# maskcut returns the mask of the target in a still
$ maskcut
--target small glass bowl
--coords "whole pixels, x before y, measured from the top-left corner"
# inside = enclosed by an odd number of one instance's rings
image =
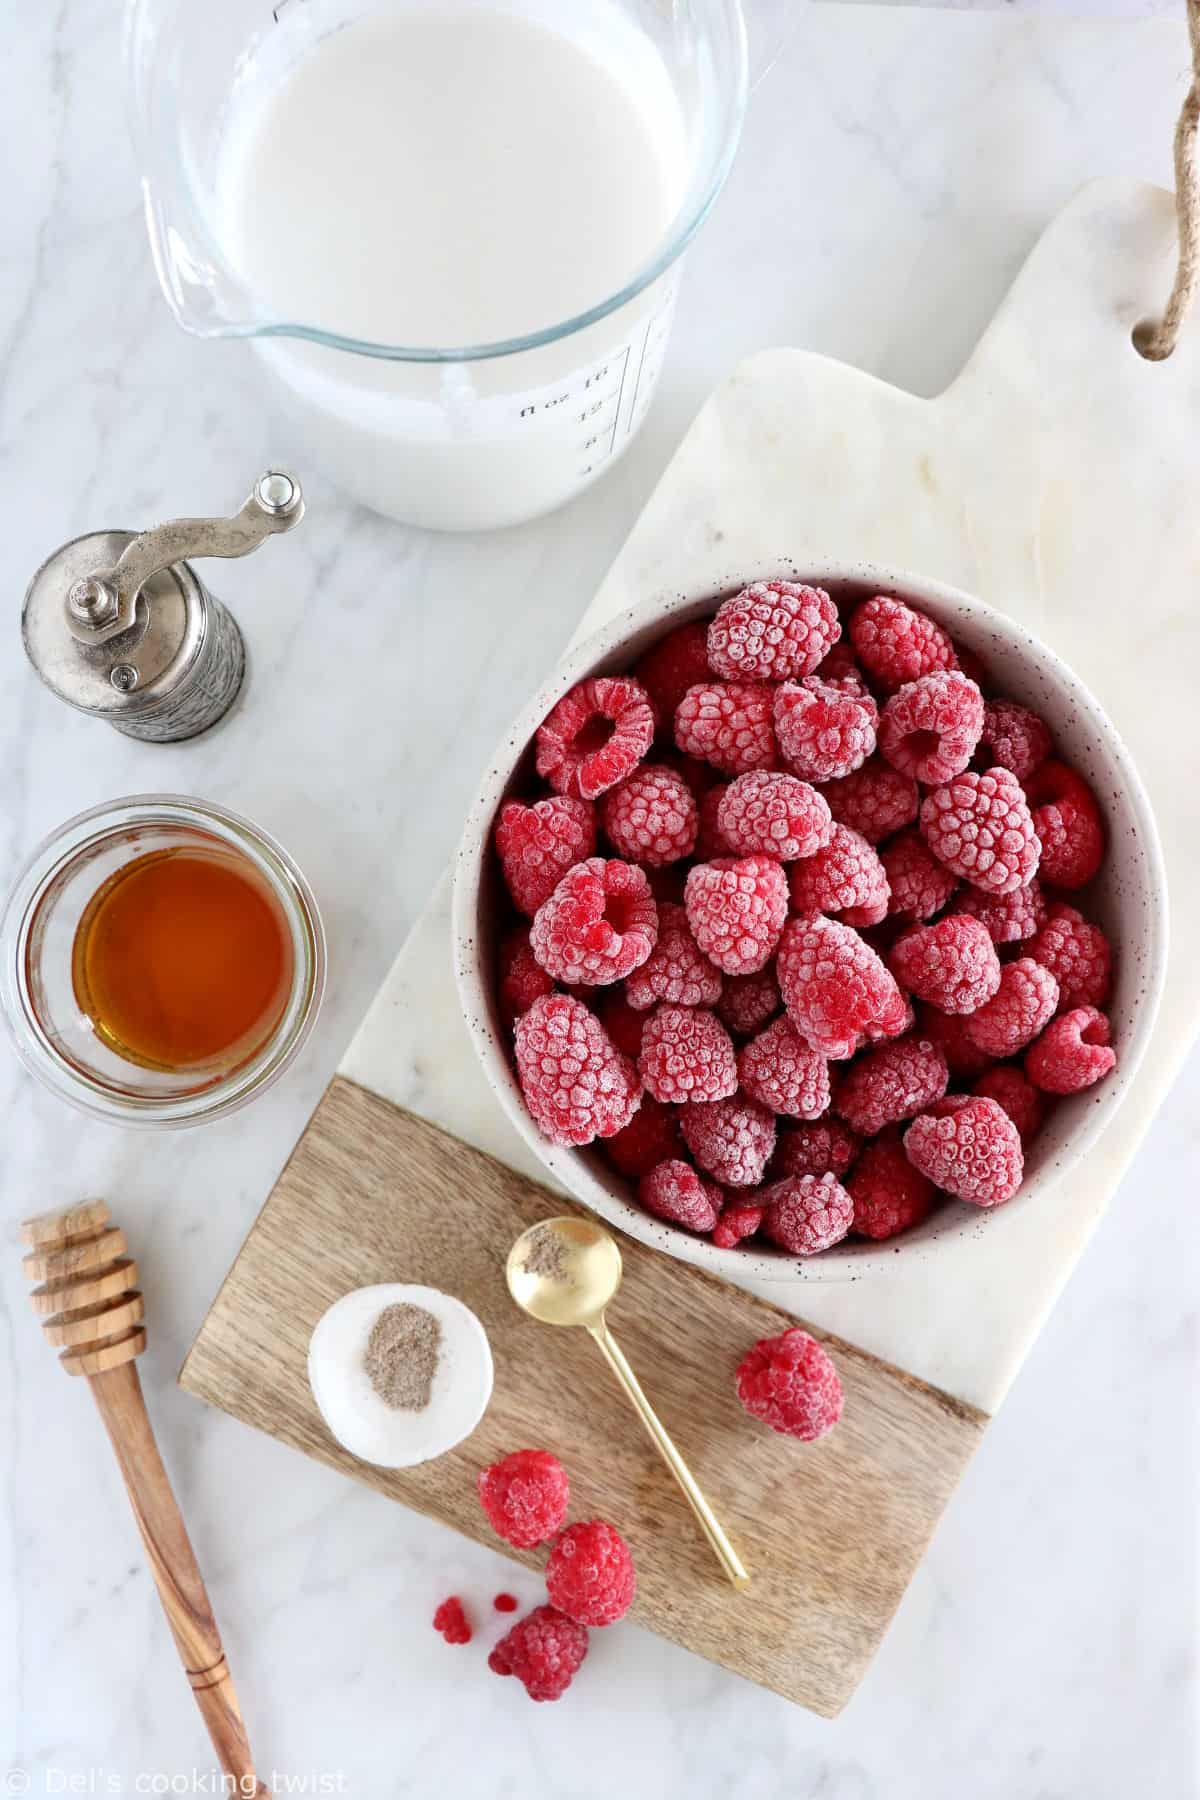
[[[128,797],[93,808],[66,822],[36,849],[20,875],[0,917],[0,1000],[15,1046],[27,1068],[62,1099],[108,1122],[137,1127],[183,1127],[220,1117],[247,1103],[279,1077],[308,1037],[319,1012],[325,985],[326,955],[324,931],[315,899],[301,872],[273,839],[247,820],[214,804],[188,797],[152,794]],[[116,871],[147,853],[182,848],[221,850],[243,857],[276,901],[292,947],[292,975],[286,1003],[265,1037],[233,1068],[166,1070],[135,1065],[109,1048],[76,998],[71,972],[77,926],[95,893]]]

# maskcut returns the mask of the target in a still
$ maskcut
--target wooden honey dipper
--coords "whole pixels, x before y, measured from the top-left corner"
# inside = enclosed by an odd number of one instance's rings
[[[60,1363],[69,1373],[86,1377],[118,1460],[166,1616],[222,1769],[236,1780],[235,1794],[250,1796],[269,1792],[256,1779],[243,1720],[204,1583],[148,1419],[135,1359],[145,1349],[144,1302],[123,1230],[113,1224],[105,1201],[92,1200],[30,1218],[21,1224],[21,1240],[31,1247],[23,1262],[26,1275],[38,1283],[30,1297],[50,1342],[60,1349]]]

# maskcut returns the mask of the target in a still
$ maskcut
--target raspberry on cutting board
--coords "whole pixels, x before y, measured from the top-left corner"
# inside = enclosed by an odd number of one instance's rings
[[[630,1608],[636,1592],[636,1577],[632,1553],[620,1533],[612,1526],[598,1519],[568,1526],[552,1546],[545,1573],[547,1592],[552,1604],[580,1624],[591,1627],[605,1627],[620,1620]]]
[[[759,1340],[743,1358],[737,1368],[735,1389],[745,1410],[775,1431],[808,1442],[816,1441],[835,1426],[843,1411],[843,1392],[834,1362],[817,1340],[797,1326],[775,1337]]]
[[[824,590],[780,580],[755,583],[723,602],[708,628],[708,663],[717,674],[730,679],[783,681],[810,674],[842,634],[836,606]]]
[[[568,1476],[557,1458],[547,1450],[525,1449],[515,1451],[480,1471],[476,1482],[482,1508],[497,1535],[518,1549],[529,1549],[553,1537],[564,1523],[569,1503]]]

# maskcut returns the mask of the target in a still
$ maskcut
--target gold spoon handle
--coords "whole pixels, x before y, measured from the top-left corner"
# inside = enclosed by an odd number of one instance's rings
[[[587,1329],[599,1347],[630,1400],[659,1453],[677,1481],[728,1578],[737,1589],[749,1586],[750,1577],[685,1462],[648,1400],[630,1365],[601,1317],[597,1322],[588,1324]]]

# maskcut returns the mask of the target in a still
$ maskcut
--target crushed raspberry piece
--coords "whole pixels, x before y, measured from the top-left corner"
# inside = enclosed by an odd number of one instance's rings
[[[874,700],[847,677],[845,686],[828,681],[823,675],[807,677],[802,683],[783,683],[774,695],[774,722],[781,755],[795,774],[811,781],[825,781],[845,777],[861,766],[875,749],[878,713]]]
[[[592,855],[597,841],[594,809],[588,802],[567,796],[554,796],[529,805],[513,800],[501,807],[495,830],[495,843],[506,883],[517,909],[531,918],[552,892],[568,869]]]
[[[532,949],[540,965],[558,981],[570,984],[602,985],[622,980],[647,960],[655,945],[658,929],[657,907],[644,872],[632,864],[593,856],[569,870],[535,916],[531,930]]]
[[[889,888],[883,864],[874,847],[859,834],[840,824],[833,824],[827,845],[794,864],[790,872],[790,892],[793,909],[800,914],[821,912],[838,918],[847,925],[860,928],[876,925],[888,914]]]
[[[793,775],[758,770],[735,778],[723,795],[718,812],[718,830],[739,856],[763,854],[784,862],[811,855],[829,840],[833,824],[827,802],[810,784]]]
[[[860,604],[850,618],[849,635],[858,659],[871,679],[889,693],[928,674],[956,668],[957,657],[949,635],[931,619],[891,596],[877,596]]]
[[[755,583],[723,602],[708,628],[707,644],[709,665],[718,674],[730,679],[783,681],[812,673],[842,633],[835,603],[825,591],[781,580]]]
[[[1023,1153],[1017,1128],[995,1100],[958,1095],[950,1097],[911,1123],[903,1138],[905,1153],[916,1168],[937,1186],[956,1197],[986,1208],[1009,1200],[1020,1186],[1023,1172]]]
[[[682,1135],[696,1162],[725,1187],[743,1188],[756,1186],[760,1181],[775,1145],[776,1123],[772,1112],[743,1095],[706,1104],[692,1104],[683,1109],[680,1118]]]
[[[924,1220],[930,1212],[936,1191],[933,1185],[906,1157],[897,1128],[892,1127],[865,1147],[846,1185],[854,1204],[852,1229],[856,1234],[880,1241],[890,1238]]]
[[[678,1123],[674,1112],[647,1094],[628,1125],[605,1141],[604,1149],[609,1160],[620,1172],[629,1176],[642,1176],[661,1163],[677,1156],[680,1146]]]
[[[972,1092],[978,1096],[988,1098],[1000,1105],[1015,1125],[1024,1147],[1036,1134],[1044,1120],[1047,1104],[1045,1098],[1016,1067],[1007,1065],[990,1068],[975,1082]]]
[[[979,921],[963,914],[953,914],[930,925],[913,927],[895,942],[889,958],[889,966],[897,979],[911,993],[946,1013],[973,1014],[997,993],[1001,978],[1001,966],[989,933]]]
[[[919,794],[916,782],[893,768],[877,754],[848,776],[822,785],[821,790],[829,805],[834,820],[857,832],[873,844],[879,843],[918,818]]]
[[[1110,1024],[1104,1013],[1091,1006],[1080,1006],[1063,1013],[1050,1023],[1027,1052],[1024,1061],[1025,1073],[1033,1085],[1046,1094],[1067,1095],[1082,1091],[1103,1078],[1116,1066],[1117,1056],[1110,1046]]]
[[[501,1017],[506,1027],[511,1028],[515,1021],[526,1012],[536,999],[553,991],[553,982],[537,961],[531,948],[529,928],[521,925],[505,936],[500,945],[498,957],[498,999]]]
[[[967,1031],[968,1017],[961,1015],[946,1014],[933,1007],[923,1005],[918,1009],[917,1026],[922,1036],[930,1038],[939,1046],[945,1056],[952,1080],[971,1080],[991,1066],[993,1059],[974,1044]]]
[[[775,1176],[823,1175],[829,1172],[841,1179],[852,1166],[862,1147],[860,1137],[839,1119],[829,1118],[822,1121],[791,1126],[779,1132],[772,1170]]]
[[[639,1055],[646,1018],[645,1014],[631,1007],[620,989],[608,988],[590,995],[588,1003],[615,1048],[635,1063]]]
[[[710,672],[707,655],[708,621],[698,620],[678,626],[651,648],[634,667],[633,675],[646,691],[660,723],[670,727],[677,707],[689,688],[709,679]]]
[[[631,678],[603,676],[582,681],[558,702],[536,733],[536,771],[559,793],[593,800],[631,774],[650,749],[655,729],[653,710],[645,690]]]
[[[835,1102],[837,1112],[863,1137],[873,1137],[887,1125],[912,1117],[930,1107],[945,1094],[949,1078],[944,1051],[929,1038],[910,1033],[856,1058],[839,1084]]]
[[[814,1121],[828,1110],[830,1099],[829,1067],[824,1057],[810,1048],[786,1015],[774,1021],[740,1051],[738,1058],[739,1081],[743,1092],[777,1114]]]
[[[1041,877],[1046,884],[1070,890],[1082,887],[1096,875],[1104,860],[1106,835],[1100,810],[1088,784],[1074,771],[1059,761],[1045,761],[1027,783],[1028,802],[1032,810],[1033,826],[1041,847]]]
[[[1034,711],[1013,701],[1001,699],[986,704],[980,746],[989,753],[989,763],[1007,768],[1023,785],[1052,753],[1053,741],[1049,728]]]
[[[758,1341],[740,1362],[736,1375],[736,1392],[745,1410],[775,1431],[812,1443],[836,1426],[843,1409],[843,1391],[834,1363],[822,1346],[806,1332],[796,1326],[779,1335]]]
[[[494,1597],[493,1606],[496,1611],[502,1613],[511,1613],[517,1610],[519,1603],[515,1595],[507,1592],[501,1592]]]
[[[886,1027],[893,1018],[899,1028],[905,1002],[892,975],[873,949],[849,927],[824,917],[812,915],[789,921],[781,939],[777,961],[777,976],[787,1011],[802,1037],[829,1059],[842,1060],[853,1055],[863,1035],[874,1025]]]
[[[626,999],[633,1008],[643,1010],[662,1000],[691,1007],[715,1005],[722,993],[721,973],[700,951],[689,927],[685,907],[665,902],[658,910],[658,936],[654,949],[645,963],[628,977],[625,988]]]
[[[647,1091],[658,1101],[687,1103],[720,1100],[735,1093],[737,1085],[736,1057],[731,1038],[713,1011],[661,1003],[646,1024],[638,1066]]]
[[[889,914],[914,923],[924,923],[943,910],[958,887],[958,879],[934,857],[916,829],[903,831],[882,849],[880,855],[890,891],[888,907]]]
[[[1076,909],[1063,903],[1055,903],[1029,946],[1028,954],[1048,969],[1059,983],[1059,1005],[1066,1009],[1082,1006],[1103,1007],[1110,993],[1112,974],[1112,951],[1103,929],[1088,920]]]
[[[639,1184],[639,1199],[648,1212],[697,1233],[706,1234],[715,1227],[723,1202],[723,1194],[717,1184],[704,1180],[687,1162],[674,1158],[661,1163],[643,1176]]]
[[[718,1015],[732,1032],[743,1037],[753,1036],[782,1009],[782,1000],[772,967],[750,975],[725,978],[722,996],[716,1007]]]
[[[881,715],[878,734],[880,752],[893,767],[927,785],[943,784],[967,768],[979,740],[984,716],[984,702],[976,685],[956,670],[942,670],[905,685],[892,696]]]
[[[514,1034],[518,1078],[530,1114],[541,1131],[555,1143],[579,1147],[599,1137],[608,1139],[628,1123],[640,1104],[641,1084],[632,1062],[617,1051],[596,1018],[583,1003],[565,994],[551,994],[538,999],[515,1025]]]
[[[599,807],[602,826],[618,855],[648,868],[670,864],[690,855],[695,846],[699,823],[699,807],[689,787],[679,774],[662,764],[646,764],[604,795]]]
[[[1041,849],[1025,796],[1015,777],[1001,767],[980,773],[969,770],[927,796],[920,809],[920,828],[930,849],[945,866],[976,886],[993,893],[1007,893],[1027,884],[1037,872]]]
[[[719,817],[721,804],[730,784],[722,782],[712,787],[703,797],[699,804],[699,826],[695,850],[696,857],[703,861],[734,855],[733,847],[720,828]]]
[[[763,1189],[759,1197],[764,1209],[762,1231],[768,1239],[791,1254],[807,1256],[821,1253],[845,1237],[852,1223],[853,1203],[850,1196],[833,1174],[786,1177]]]
[[[433,1625],[448,1644],[457,1645],[469,1643],[472,1638],[472,1631],[459,1596],[451,1596],[439,1604],[433,1616]]]
[[[787,916],[788,888],[786,875],[778,862],[761,854],[740,859],[720,858],[694,866],[688,874],[685,891],[685,906],[691,931],[702,952],[726,974],[737,975],[759,972],[773,955]]]
[[[547,1592],[552,1604],[578,1623],[591,1627],[604,1627],[620,1620],[632,1604],[636,1590],[636,1576],[631,1551],[619,1531],[603,1521],[593,1520],[568,1526],[552,1547],[545,1571]]]
[[[1059,1002],[1059,986],[1052,972],[1030,957],[1023,957],[1004,966],[996,994],[969,1018],[969,1035],[980,1048],[998,1059],[1013,1056],[1032,1042],[1053,1017]]]
[[[564,1523],[569,1503],[569,1478],[556,1456],[545,1450],[523,1448],[482,1469],[476,1480],[481,1505],[495,1533],[518,1549],[528,1549],[553,1537]]]
[[[733,775],[776,766],[778,755],[772,716],[772,690],[768,685],[743,682],[708,682],[690,687],[675,712],[675,742],[682,752],[707,762],[723,773]]]
[[[713,1244],[718,1248],[733,1249],[739,1243],[757,1232],[762,1222],[762,1208],[756,1204],[734,1202],[725,1206],[711,1234]]]
[[[987,893],[980,889],[967,887],[960,895],[953,910],[976,918],[985,925],[994,943],[999,945],[1024,941],[1038,931],[1046,916],[1046,905],[1040,883],[1036,877],[1025,886],[1004,894]]]
[[[501,1676],[514,1675],[523,1683],[530,1698],[535,1701],[556,1701],[566,1691],[586,1656],[588,1647],[588,1630],[553,1606],[544,1605],[538,1607],[515,1625],[498,1643],[488,1657],[488,1668]]]

